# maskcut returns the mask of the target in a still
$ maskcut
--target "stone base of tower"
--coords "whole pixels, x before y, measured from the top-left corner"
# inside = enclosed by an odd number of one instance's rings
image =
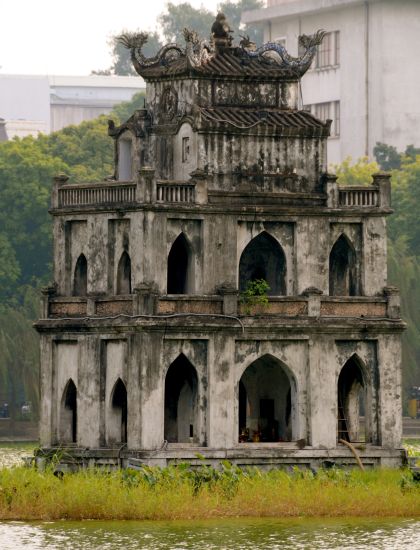
[[[204,464],[218,467],[223,459],[242,468],[251,467],[257,467],[262,470],[297,467],[314,469],[336,467],[357,467],[357,462],[351,451],[342,444],[333,449],[316,449],[309,446],[299,450],[295,443],[274,444],[241,444],[237,447],[228,449],[213,449],[191,445],[169,444],[165,449],[153,450],[103,449],[92,449],[70,448],[66,449],[46,448],[39,450],[34,460],[38,467],[42,468],[48,457],[56,451],[63,455],[57,469],[64,471],[70,471],[88,467],[127,468],[138,468],[142,465],[164,467],[182,462],[188,462],[193,468]],[[380,467],[397,468],[407,464],[406,450],[402,449],[391,449],[370,445],[357,451],[361,461],[366,468]]]

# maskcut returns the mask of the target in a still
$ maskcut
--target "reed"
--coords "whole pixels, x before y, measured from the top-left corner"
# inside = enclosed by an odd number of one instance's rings
[[[146,467],[139,471],[129,470],[110,471],[95,469],[82,470],[57,478],[52,468],[42,472],[35,469],[22,467],[4,468],[0,470],[0,519],[20,520],[95,519],[196,519],[246,516],[251,517],[339,517],[343,516],[376,517],[420,517],[420,486],[409,471],[379,469],[368,471],[321,470],[316,475],[309,471],[294,470],[290,472],[278,470],[263,472],[256,469],[240,470],[226,462],[217,470],[207,466],[192,470],[186,463],[162,469]]]

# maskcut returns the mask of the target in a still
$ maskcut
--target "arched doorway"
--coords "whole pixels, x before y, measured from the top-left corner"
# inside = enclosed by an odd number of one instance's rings
[[[85,256],[82,253],[78,258],[76,264],[74,273],[73,292],[73,296],[86,296],[87,292],[87,261]]]
[[[368,385],[365,379],[364,370],[358,357],[354,355],[345,363],[338,377],[337,396],[337,433],[338,439],[342,439],[351,442],[366,442],[370,441],[370,414],[368,400]]]
[[[117,295],[124,295],[131,294],[131,260],[129,255],[125,250],[121,256],[118,266],[117,271],[117,286],[116,290]]]
[[[239,265],[239,287],[241,291],[245,290],[248,282],[253,280],[264,279],[268,284],[270,288],[268,294],[274,296],[286,294],[286,258],[283,250],[279,243],[270,235],[264,231],[250,241],[241,254]]]
[[[196,442],[199,436],[198,415],[198,380],[196,371],[193,366],[182,353],[170,366],[166,374],[165,385],[164,439],[171,443],[181,443]]]
[[[118,443],[127,443],[127,391],[124,382],[119,378],[118,378],[111,393],[111,399],[107,430],[108,434],[108,444]]]
[[[61,402],[59,439],[61,444],[77,443],[77,389],[72,379],[69,379],[64,390]]]
[[[356,253],[353,246],[345,235],[342,234],[337,240],[331,250],[329,260],[329,292],[331,296],[354,296],[359,294],[356,259]]]
[[[239,382],[238,395],[239,442],[271,442],[292,441],[296,436],[296,384],[294,378],[287,367],[279,360],[270,355],[265,355],[249,365],[244,372]]]
[[[181,233],[174,242],[169,253],[168,258],[167,285],[167,294],[187,294],[193,292],[193,286],[192,259],[191,248],[184,234]]]

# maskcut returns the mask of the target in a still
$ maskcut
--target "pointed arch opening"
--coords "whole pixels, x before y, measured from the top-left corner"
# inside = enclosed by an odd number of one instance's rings
[[[174,242],[169,253],[168,258],[167,283],[167,294],[188,294],[193,292],[193,273],[192,254],[191,247],[183,233],[181,233]]]
[[[338,400],[337,407],[337,436],[338,440],[342,439],[351,442],[369,442],[371,438],[370,433],[370,416],[369,412],[368,385],[365,374],[365,371],[359,358],[354,354],[343,366],[338,378],[337,396]]]
[[[77,443],[77,389],[72,379],[69,379],[64,390],[61,402],[60,419],[60,444],[66,444]]]
[[[118,378],[111,393],[110,405],[110,409],[107,421],[108,444],[118,444],[127,443],[127,416],[128,412],[127,403],[127,391],[124,382],[119,378]]]
[[[74,272],[73,295],[76,296],[87,296],[87,261],[85,256],[82,253],[78,258],[76,264]]]
[[[341,234],[333,246],[330,253],[329,260],[329,294],[332,296],[356,296],[359,292],[359,288],[357,272],[356,252],[352,244],[344,234]]]
[[[167,372],[165,380],[165,397],[164,401],[165,405],[164,418],[164,438],[170,443],[187,443],[198,442],[199,435],[198,416],[198,378],[195,368],[182,353],[170,366]]]
[[[268,284],[270,288],[268,294],[273,296],[286,295],[286,274],[287,270],[286,259],[283,249],[276,239],[264,231],[250,241],[241,254],[239,265],[239,285],[240,291],[245,291],[248,281],[253,281],[259,279],[264,279]]]
[[[116,291],[117,295],[124,295],[131,294],[132,290],[131,281],[131,260],[129,255],[125,250],[121,256],[118,264],[117,273],[117,286]]]
[[[280,442],[291,441],[297,437],[296,382],[290,371],[282,362],[270,355],[264,355],[250,364],[245,370],[239,382],[238,391],[238,412],[239,442]]]

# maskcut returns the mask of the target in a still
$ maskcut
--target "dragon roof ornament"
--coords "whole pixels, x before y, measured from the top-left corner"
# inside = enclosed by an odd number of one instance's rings
[[[138,74],[145,77],[150,76],[156,77],[167,75],[170,68],[172,75],[193,72],[211,74],[218,72],[217,64],[213,67],[211,61],[219,56],[232,56],[238,60],[238,72],[250,62],[259,65],[267,71],[281,75],[287,73],[300,78],[309,68],[316,53],[316,47],[320,45],[325,34],[324,30],[319,30],[313,35],[301,35],[298,42],[305,50],[301,56],[295,58],[289,54],[283,45],[276,42],[269,42],[258,48],[247,36],[243,37],[238,46],[232,45],[231,30],[227,23],[224,15],[220,13],[212,27],[212,34],[210,42],[201,39],[196,31],[184,27],[183,34],[185,41],[184,49],[175,43],[167,44],[160,49],[154,57],[146,58],[141,51],[148,39],[148,34],[144,32],[136,33],[126,33],[118,37],[119,42],[129,49],[134,67]]]

